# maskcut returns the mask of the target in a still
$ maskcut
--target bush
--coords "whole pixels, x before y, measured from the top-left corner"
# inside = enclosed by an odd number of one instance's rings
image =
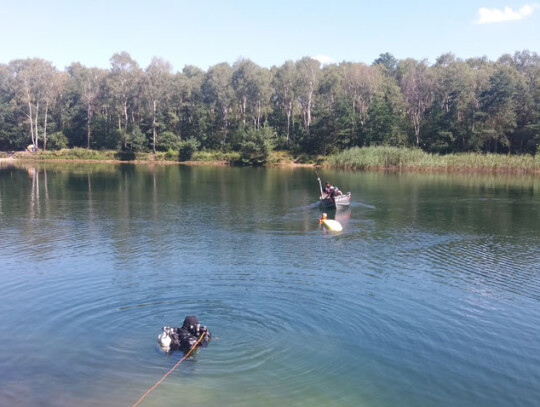
[[[179,155],[178,151],[174,150],[171,148],[169,148],[165,154],[165,160],[168,161],[175,161],[177,160]]]
[[[270,126],[266,126],[258,130],[251,128],[248,129],[244,132],[243,139],[240,145],[240,165],[262,166],[266,163],[274,146],[275,138],[273,130]]]
[[[233,152],[225,152],[213,150],[201,150],[203,151],[198,151],[193,154],[192,159],[193,161],[204,162],[219,161],[223,161],[231,163],[239,162],[240,158],[240,153],[235,151]]]
[[[92,121],[91,148],[96,149],[119,149],[121,145],[121,140],[122,136],[119,130],[104,119],[100,118]]]
[[[158,135],[156,145],[156,150],[161,151],[176,150],[176,151],[180,150],[180,146],[182,142],[181,137],[170,131],[166,131]]]
[[[148,141],[146,137],[139,127],[140,126],[135,126],[131,134],[127,134],[127,150],[134,152],[137,152],[146,150]]]
[[[54,150],[59,150],[67,148],[68,144],[68,140],[66,136],[61,132],[56,132],[49,135],[48,134],[47,141],[47,149]]]
[[[132,161],[136,159],[136,155],[134,152],[130,151],[118,151],[120,152],[116,152],[115,157],[116,160],[125,161]]]
[[[190,138],[186,140],[181,142],[179,148],[179,160],[182,161],[187,161],[191,159],[196,151],[197,151],[200,145],[200,143],[194,138]]]

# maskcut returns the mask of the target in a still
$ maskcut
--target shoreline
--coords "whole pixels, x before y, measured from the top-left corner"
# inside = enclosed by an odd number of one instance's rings
[[[540,169],[501,167],[497,168],[485,167],[461,167],[457,166],[443,167],[387,166],[365,166],[361,168],[348,166],[337,166],[326,164],[304,163],[297,163],[292,161],[268,164],[263,167],[269,168],[273,167],[294,168],[317,168],[340,169],[355,171],[403,172],[433,173],[492,174],[536,175],[540,175]],[[193,161],[141,160],[104,160],[82,159],[64,159],[60,158],[48,159],[40,159],[29,157],[11,157],[0,158],[0,163],[22,163],[35,162],[44,163],[48,162],[59,163],[112,164],[173,165],[200,166],[207,166],[222,167],[233,166],[229,162],[221,160],[205,161]]]

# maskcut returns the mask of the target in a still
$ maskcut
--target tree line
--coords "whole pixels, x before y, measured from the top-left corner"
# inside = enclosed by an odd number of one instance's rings
[[[102,69],[73,63],[64,70],[57,70],[50,61],[34,58],[14,60],[0,66],[0,150],[21,150],[31,143],[43,150],[70,147],[85,147],[91,149],[115,149],[128,152],[181,150],[185,146],[190,150],[253,151],[286,149],[298,154],[332,154],[349,148],[379,145],[418,147],[427,152],[446,154],[458,152],[537,153],[540,142],[540,57],[535,53],[523,51],[491,61],[486,58],[460,59],[451,54],[443,54],[431,66],[427,61],[410,59],[398,60],[389,53],[382,54],[371,64],[345,62],[321,66],[317,60],[307,57],[270,68],[261,67],[248,59],[241,59],[233,64],[221,63],[204,70],[194,66],[185,66],[181,72],[173,72],[171,65],[161,58],[154,58],[144,70],[124,51],[110,57],[110,69]]]

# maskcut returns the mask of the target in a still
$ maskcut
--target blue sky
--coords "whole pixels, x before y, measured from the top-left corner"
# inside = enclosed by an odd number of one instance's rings
[[[109,68],[109,58],[116,52],[127,51],[144,69],[155,55],[170,62],[176,72],[189,63],[205,69],[220,62],[233,63],[240,58],[247,58],[262,66],[280,65],[287,60],[297,60],[305,56],[317,57],[321,60],[336,63],[347,61],[370,63],[382,53],[389,52],[399,59],[407,58],[426,59],[432,64],[442,53],[451,52],[461,58],[486,56],[493,61],[504,54],[524,50],[540,53],[540,2],[503,0],[397,1],[382,0],[378,1],[258,0],[221,1],[213,0],[172,1],[162,0],[145,1],[131,0],[50,0],[41,2],[34,0],[4,0],[0,8],[0,64],[19,58],[38,57],[51,61],[59,70],[76,61],[90,67]]]

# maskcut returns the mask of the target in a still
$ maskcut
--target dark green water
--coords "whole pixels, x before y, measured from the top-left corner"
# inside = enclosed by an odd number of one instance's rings
[[[167,357],[155,342],[163,325],[179,325],[186,315],[195,314],[218,337],[205,349],[183,363],[143,401],[142,406],[537,406],[540,399],[540,178],[475,175],[395,174],[323,170],[322,176],[352,194],[351,210],[329,214],[340,221],[345,229],[337,235],[319,227],[318,186],[313,169],[252,169],[169,166],[62,165],[54,164],[10,166],[0,166],[0,406],[122,406],[131,405],[183,356],[177,352]]]

